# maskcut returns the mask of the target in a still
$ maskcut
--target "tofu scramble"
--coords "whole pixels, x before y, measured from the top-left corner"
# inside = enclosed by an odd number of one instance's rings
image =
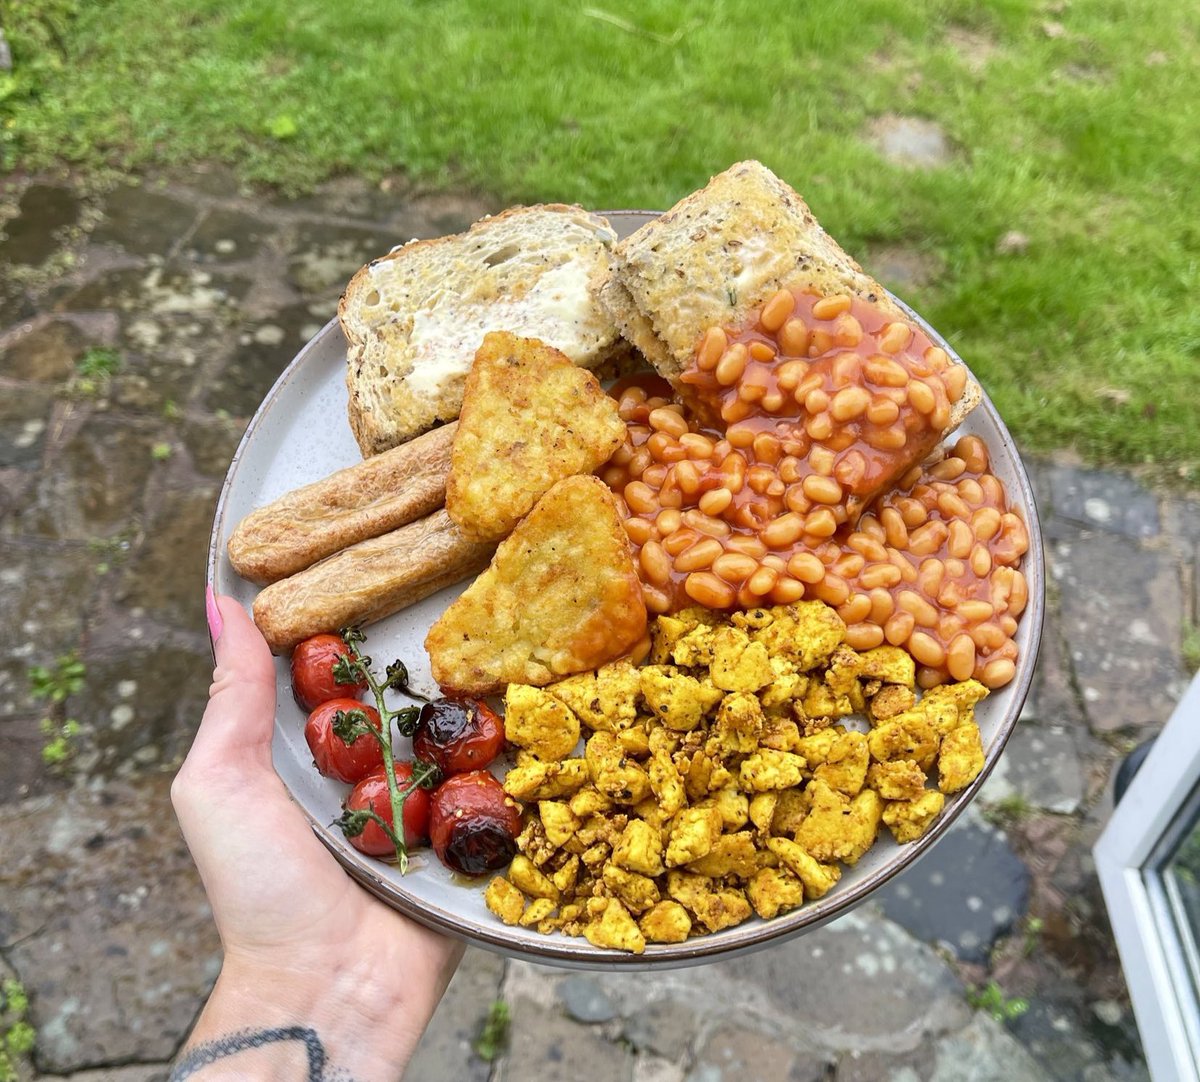
[[[989,690],[974,679],[932,688],[917,699],[914,660],[904,649],[887,645],[859,652],[845,644],[846,625],[836,611],[818,600],[726,614],[695,607],[653,621],[648,662],[640,667],[626,658],[542,688],[510,684],[506,698],[505,737],[519,750],[503,788],[530,808],[508,875],[492,878],[485,894],[486,906],[505,923],[586,938],[593,945],[641,954],[647,943],[676,943],[759,916],[767,920],[826,894],[874,843],[882,822],[900,844],[920,839],[944,808],[945,797],[970,785],[985,760],[973,707]],[[867,717],[866,732],[844,723],[853,714]],[[583,736],[583,757],[574,754]]]

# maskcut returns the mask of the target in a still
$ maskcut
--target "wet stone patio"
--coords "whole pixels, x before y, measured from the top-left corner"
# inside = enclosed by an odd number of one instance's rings
[[[0,978],[17,977],[27,990],[37,1046],[23,1068],[29,1077],[125,1082],[163,1079],[220,965],[205,896],[169,811],[168,784],[199,719],[211,672],[201,595],[209,526],[219,483],[250,413],[299,346],[333,315],[340,290],[357,266],[403,240],[455,231],[494,207],[480,199],[420,191],[398,179],[376,186],[340,179],[297,201],[245,191],[229,173],[214,167],[94,192],[57,178],[12,178],[0,186],[0,779]],[[413,1080],[594,1080],[598,1082],[871,1082],[875,1080],[1123,1082],[1148,1078],[1089,851],[1112,809],[1112,771],[1125,753],[1162,726],[1184,686],[1183,631],[1199,617],[1200,496],[1154,492],[1128,473],[1086,469],[1066,459],[1030,462],[1046,530],[1051,587],[1042,658],[1024,718],[982,797],[935,851],[860,910],[813,934],[753,956],[656,976],[568,974],[469,950],[407,1076]],[[34,669],[71,655],[85,665],[81,683],[54,708],[32,697]],[[472,1047],[497,1000],[511,1010],[511,1048],[487,1062]],[[79,723],[61,767],[44,763],[46,716]],[[908,254],[893,251],[883,268],[887,284],[904,293]]]

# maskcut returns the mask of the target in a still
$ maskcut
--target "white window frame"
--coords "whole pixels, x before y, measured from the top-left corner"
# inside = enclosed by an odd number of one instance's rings
[[[1093,851],[1098,873],[1150,1071],[1156,1082],[1191,1082],[1200,1077],[1200,1000],[1187,959],[1195,959],[1196,943],[1190,934],[1180,934],[1179,899],[1173,885],[1160,870],[1186,830],[1200,826],[1200,675],[1192,683],[1121,798]]]

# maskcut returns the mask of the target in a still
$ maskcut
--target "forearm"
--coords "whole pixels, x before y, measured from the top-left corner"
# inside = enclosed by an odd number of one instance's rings
[[[396,992],[394,980],[376,981],[372,974],[372,960],[327,974],[280,973],[241,962],[227,960],[210,998],[176,1062],[170,1082],[194,1077],[202,1082],[224,1079],[351,1080],[355,1082],[393,1082],[400,1077],[441,996],[440,986],[410,995]]]

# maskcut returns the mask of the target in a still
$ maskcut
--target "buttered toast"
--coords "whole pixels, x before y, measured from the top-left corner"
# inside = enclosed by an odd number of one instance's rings
[[[615,324],[589,287],[589,278],[606,270],[615,234],[606,219],[575,206],[551,204],[515,208],[477,222],[466,233],[406,244],[362,268],[350,282],[339,304],[338,316],[347,341],[348,417],[363,457],[380,453],[458,415],[467,371],[485,334],[496,329],[539,339],[567,355],[575,364],[594,369],[628,350]]]
[[[801,196],[760,162],[738,162],[614,248],[612,261],[594,280],[602,302],[623,333],[673,386],[693,359],[701,336],[712,327],[741,325],[781,287],[807,289],[821,295],[847,294],[865,299],[886,313],[907,318],[882,287],[823,230]],[[971,381],[952,413],[952,428],[981,400],[978,386]]]

